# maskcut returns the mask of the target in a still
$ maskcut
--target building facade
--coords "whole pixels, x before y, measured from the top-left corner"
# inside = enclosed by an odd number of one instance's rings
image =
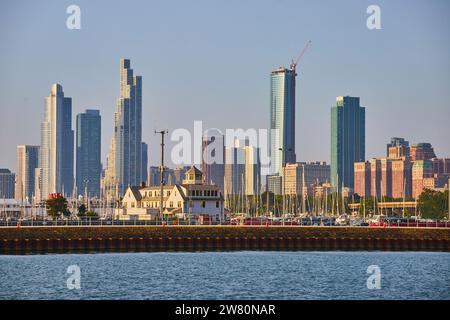
[[[113,197],[119,194],[123,194],[128,185],[137,186],[146,181],[142,174],[142,76],[135,76],[129,59],[120,59],[120,94],[117,100],[116,111],[114,117],[114,132],[107,160],[107,168],[105,171],[105,180],[103,184],[105,188],[105,195]]]
[[[15,174],[10,171],[9,169],[5,169],[1,168],[0,171],[0,198],[3,199],[14,199],[15,197]]]
[[[316,187],[330,182],[330,166],[324,160],[319,162],[300,162],[292,164],[287,163],[283,170],[281,183],[281,187],[285,195],[313,195]],[[285,181],[282,181],[284,177]]]
[[[409,157],[409,142],[402,138],[396,137],[391,138],[391,142],[387,144],[387,157],[390,158],[394,158]]]
[[[277,174],[281,175],[282,167],[287,163],[296,163],[295,142],[295,121],[296,103],[295,99],[296,83],[296,73],[295,68],[288,69],[281,67],[271,71],[271,84],[270,123],[270,151],[271,163],[270,168],[271,174]]]
[[[195,167],[193,167],[186,172],[186,177],[181,184],[167,185],[163,187],[163,214],[175,216],[186,219],[197,219],[202,216],[207,216],[210,220],[223,221],[224,215],[223,196],[219,188],[215,185],[205,183],[202,172]],[[160,213],[161,190],[159,186],[153,187],[129,187],[126,191],[122,201],[123,213],[120,219],[136,219],[143,220],[156,218]]]
[[[362,197],[371,197],[371,163],[367,161],[364,162],[355,162],[354,167],[354,193]]]
[[[49,194],[57,192],[67,195],[72,195],[74,176],[74,133],[72,129],[72,98],[64,96],[63,87],[58,84],[53,84],[49,96],[45,98],[45,107],[44,120],[41,124],[41,140],[39,164],[41,185],[38,189],[40,193],[37,198],[46,199]]]
[[[352,188],[354,187],[354,162],[365,162],[365,108],[360,105],[360,97],[340,96],[336,98],[336,106],[332,107],[331,112],[331,181],[335,190],[340,190],[341,186]]]
[[[437,157],[436,156],[434,150],[431,144],[429,143],[416,143],[418,144],[413,144],[410,148],[410,155],[411,161],[426,160],[430,160]]]
[[[255,196],[261,194],[261,172],[260,149],[258,148],[247,144],[244,148],[245,160],[245,195],[251,195]]]
[[[417,199],[426,187],[427,186],[430,188],[434,188],[433,180],[433,166],[431,161],[427,160],[418,160],[414,162],[412,168],[412,197]]]
[[[206,183],[211,183],[217,185],[223,192],[224,188],[225,166],[225,151],[224,136],[220,134],[209,134],[203,136],[202,141],[202,158],[201,169],[204,175]]]
[[[35,188],[35,174],[36,170],[39,166],[39,146],[23,145],[17,145],[17,165],[16,172],[15,195],[16,200],[27,200],[31,203],[34,196]]]
[[[237,195],[243,195],[245,191],[245,180],[246,176],[245,169],[246,169],[245,162],[245,150],[241,147],[240,142],[236,139],[234,147],[225,147],[225,157],[224,180],[224,194],[226,199],[228,196]]]
[[[392,186],[391,188],[392,192],[391,196],[392,198],[401,199],[399,198],[406,199],[412,197],[412,170],[412,163],[408,157],[404,157],[402,158],[390,159],[391,163],[391,182]]]
[[[99,110],[86,110],[85,112],[77,115],[76,122],[76,177],[77,195],[82,195],[86,193],[88,195],[98,197],[100,196],[100,182],[102,169],[101,164],[101,118]]]
[[[266,181],[267,191],[274,194],[275,195],[281,195],[282,193],[282,176],[277,174],[278,175],[267,175],[266,177]]]
[[[407,157],[403,158],[373,158],[366,162],[357,162],[354,164],[355,176],[355,192],[361,196],[378,198],[382,197],[403,198],[411,198],[411,163]]]

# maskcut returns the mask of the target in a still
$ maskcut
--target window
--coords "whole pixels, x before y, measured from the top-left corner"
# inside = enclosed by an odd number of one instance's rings
[[[170,201],[169,205],[170,203],[170,208],[173,208],[173,201]]]
[[[217,200],[216,204],[216,208],[219,208],[219,202]]]
[[[182,204],[181,201],[178,201],[178,205],[177,203],[178,208],[181,208]]]
[[[202,207],[205,208],[206,206],[206,202],[204,201],[202,201]]]

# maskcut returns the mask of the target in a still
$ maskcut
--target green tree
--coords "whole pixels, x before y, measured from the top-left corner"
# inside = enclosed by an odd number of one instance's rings
[[[443,219],[447,217],[448,211],[448,190],[444,192],[441,192],[433,190],[425,189],[421,194],[418,199],[418,208],[423,218],[439,219]]]
[[[46,200],[46,205],[47,213],[52,219],[56,219],[57,218],[63,214],[68,211],[67,206],[67,199],[62,196],[59,196]]]
[[[94,219],[98,219],[98,214],[94,211],[89,211],[86,213],[86,217],[89,218]]]

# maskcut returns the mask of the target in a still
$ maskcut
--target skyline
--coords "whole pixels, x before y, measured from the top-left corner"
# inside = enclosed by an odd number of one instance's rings
[[[296,105],[296,145],[297,161],[330,161],[330,110],[337,95],[361,96],[361,104],[366,107],[366,159],[383,155],[387,141],[396,136],[403,137],[412,143],[429,142],[435,148],[438,157],[450,157],[450,145],[444,139],[450,135],[450,128],[447,124],[450,114],[448,85],[450,81],[450,45],[445,33],[450,24],[445,15],[449,3],[437,1],[428,6],[418,4],[410,9],[411,21],[404,17],[405,1],[390,4],[379,0],[382,14],[382,30],[368,30],[365,25],[367,1],[352,2],[344,6],[336,4],[311,4],[263,2],[257,14],[261,19],[249,16],[252,7],[249,3],[211,4],[204,2],[187,5],[180,3],[173,15],[174,26],[161,24],[157,35],[151,28],[158,22],[145,23],[143,10],[159,19],[155,13],[170,10],[170,4],[140,3],[135,21],[141,28],[141,43],[135,36],[121,37],[131,29],[119,22],[108,24],[121,10],[121,4],[102,13],[103,5],[79,1],[82,12],[82,30],[68,30],[65,25],[67,3],[41,7],[20,2],[2,4],[0,39],[11,45],[2,48],[2,68],[4,77],[0,77],[0,107],[4,116],[0,120],[0,143],[2,147],[0,166],[15,171],[17,144],[39,145],[39,126],[43,112],[43,99],[52,83],[60,83],[73,101],[72,123],[77,114],[96,105],[102,115],[102,161],[104,168],[113,130],[113,116],[118,88],[117,61],[122,57],[130,58],[143,78],[143,141],[149,144],[149,165],[157,165],[159,158],[159,140],[152,132],[163,124],[171,131],[176,128],[192,129],[194,120],[204,120],[205,127],[234,128],[269,128],[270,71],[279,66],[287,66],[308,39],[313,44],[298,68]],[[275,23],[263,24],[272,10],[299,9],[302,19],[288,20],[294,14],[288,11],[280,27]],[[45,49],[48,33],[56,37],[61,34],[62,49],[55,49],[51,54]],[[219,17],[221,10],[229,11],[236,7],[236,28]],[[38,25],[29,15],[42,13],[44,7],[49,18]],[[339,25],[332,23],[331,18],[346,10],[348,18]],[[347,51],[335,49],[344,35],[349,39]],[[200,6],[200,17],[216,22],[197,21],[192,15]],[[35,41],[44,41],[31,55],[29,46]],[[185,41],[171,43],[170,36],[177,36],[179,40],[191,40],[192,46],[187,46]],[[126,50],[114,46],[117,37],[121,39]],[[147,41],[147,32],[162,41]],[[272,46],[271,40],[279,38],[282,46]],[[25,130],[11,133],[19,122]],[[91,17],[105,17],[103,25]],[[199,71],[212,69],[216,72],[203,75]],[[203,30],[202,23],[210,25],[211,31]],[[95,40],[99,46],[86,51]],[[401,17],[402,25],[397,25],[394,20]],[[308,14],[314,15],[319,22],[312,21]],[[183,22],[192,22],[183,28],[179,28]],[[420,119],[420,126],[410,127]],[[405,121],[397,123],[401,115]],[[33,25],[33,36],[28,32]],[[180,115],[173,118],[174,110]],[[305,32],[300,28],[308,25]],[[247,18],[252,22],[246,26]]]

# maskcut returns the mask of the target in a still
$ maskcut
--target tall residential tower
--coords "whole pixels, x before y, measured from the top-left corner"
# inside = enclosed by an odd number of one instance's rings
[[[114,118],[114,131],[111,146],[107,160],[107,168],[105,172],[105,179],[104,184],[106,195],[113,197],[123,194],[125,190],[129,186],[138,186],[147,179],[142,174],[142,76],[135,76],[129,59],[120,59],[120,94],[117,100],[116,110]]]
[[[15,198],[18,200],[24,200],[28,198],[28,200],[31,204],[34,194],[35,190],[35,172],[39,165],[39,146],[23,145],[17,145],[17,166],[16,171],[15,194]]]
[[[71,195],[73,186],[74,150],[74,133],[72,129],[72,98],[64,96],[63,87],[59,84],[53,84],[49,96],[45,98],[45,107],[44,120],[41,124],[40,169],[40,192],[39,199],[45,200],[50,193],[60,192],[66,195]]]
[[[360,97],[340,96],[336,98],[336,106],[332,107],[331,112],[331,178],[332,184],[335,189],[339,190],[342,186],[352,188],[354,187],[354,162],[365,162],[365,108],[360,105]]]
[[[86,193],[90,196],[100,196],[101,161],[101,118],[99,110],[86,110],[85,113],[78,114],[76,120],[76,177],[77,195],[82,195]]]
[[[270,140],[271,174],[282,174],[282,168],[287,163],[296,163],[295,142],[295,100],[296,72],[295,68],[288,69],[281,67],[272,71],[271,76],[271,96],[270,119]]]

